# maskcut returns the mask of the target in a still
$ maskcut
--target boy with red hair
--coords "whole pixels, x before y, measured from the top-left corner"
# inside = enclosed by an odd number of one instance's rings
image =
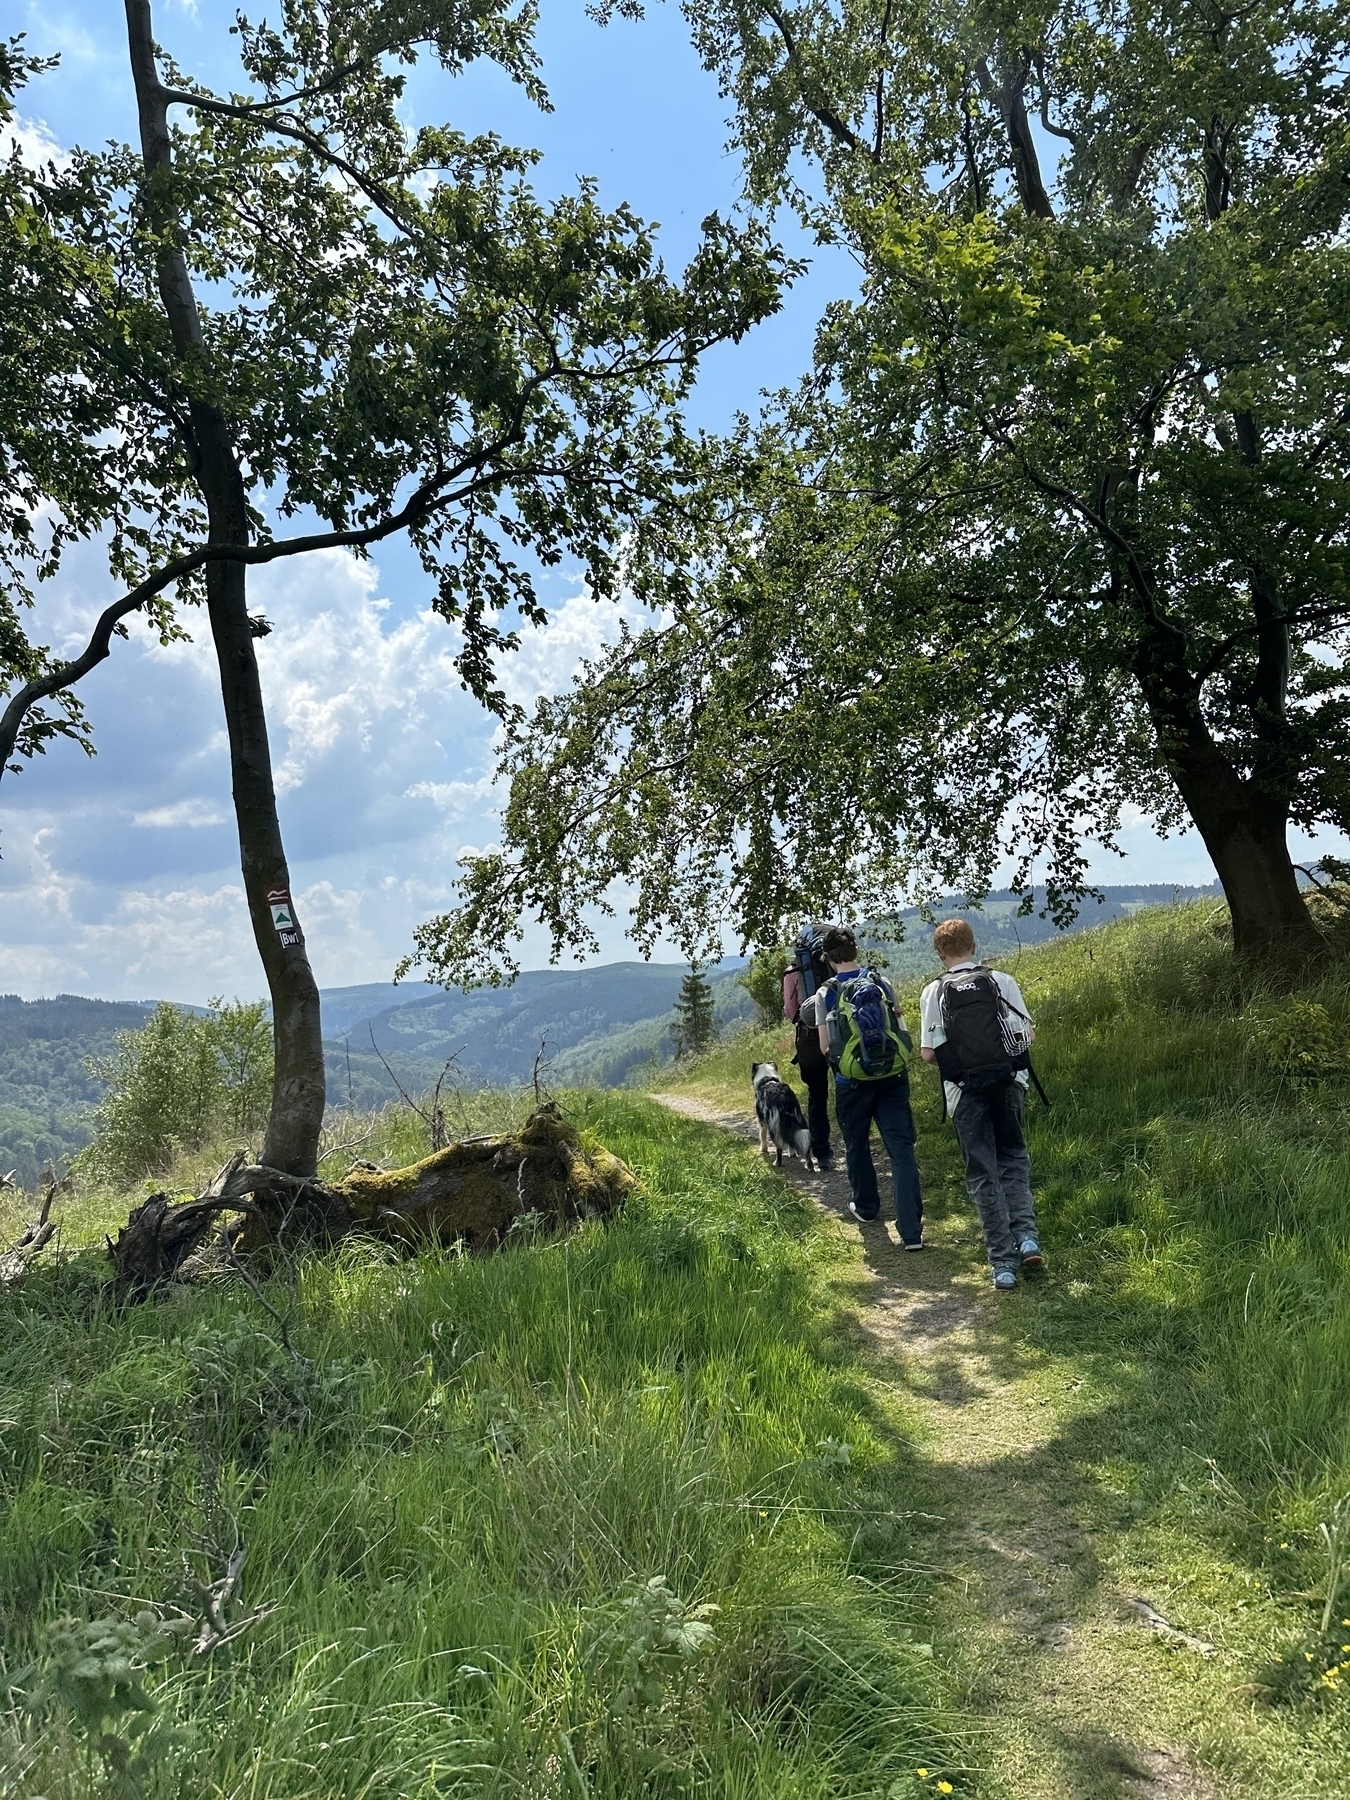
[[[1031,1190],[1031,1169],[1022,1125],[1030,1070],[1027,1049],[1035,1035],[1017,982],[1005,972],[988,969],[976,960],[976,940],[969,922],[951,918],[937,925],[932,946],[944,966],[944,975],[926,986],[921,997],[921,1056],[938,1067],[965,1168],[967,1190],[982,1223],[995,1289],[1005,1293],[1015,1289],[1018,1269],[1039,1269],[1044,1265]]]

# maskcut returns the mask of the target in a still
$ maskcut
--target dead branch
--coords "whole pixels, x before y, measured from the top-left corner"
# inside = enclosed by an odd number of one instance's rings
[[[38,1218],[30,1222],[16,1241],[0,1257],[0,1289],[14,1289],[22,1282],[30,1266],[55,1233],[56,1225],[50,1218],[51,1207],[57,1190],[57,1183],[53,1180],[45,1190]],[[14,1170],[5,1179],[5,1184],[10,1184]]]

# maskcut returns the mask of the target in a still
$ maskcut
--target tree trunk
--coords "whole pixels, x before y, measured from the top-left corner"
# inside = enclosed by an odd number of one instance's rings
[[[1183,797],[1215,866],[1229,906],[1236,952],[1245,958],[1263,962],[1296,963],[1318,955],[1325,947],[1302,897],[1287,845],[1287,824],[1283,806],[1262,795],[1224,763],[1221,779],[1215,783],[1207,773],[1195,772],[1180,782]]]
[[[1149,634],[1137,655],[1136,670],[1167,767],[1213,862],[1229,906],[1236,954],[1255,961],[1294,964],[1318,957],[1326,948],[1301,895],[1287,844],[1288,804],[1268,787],[1241,776],[1215,741],[1203,716],[1199,681],[1185,666],[1180,645],[1159,627]]]
[[[298,1175],[314,1174],[325,1101],[324,1068],[319,997],[292,900],[277,811],[263,700],[247,609],[245,564],[220,561],[207,566],[208,613],[217,654],[231,756],[232,782],[247,903],[272,1002],[275,1068],[271,1113],[261,1161],[271,1168]],[[173,160],[164,93],[157,71],[149,0],[125,0],[131,67],[136,92],[150,216],[160,231],[159,289],[187,387],[196,387],[205,350],[189,269],[180,244],[181,226],[167,188]],[[207,509],[210,542],[245,545],[250,537],[246,490],[225,415],[214,403],[191,397],[188,408],[198,484]]]

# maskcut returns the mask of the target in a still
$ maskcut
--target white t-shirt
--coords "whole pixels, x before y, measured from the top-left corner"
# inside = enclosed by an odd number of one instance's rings
[[[1002,971],[991,970],[1002,997],[1011,1013],[1011,1026],[1022,1047],[1029,1045],[1035,1036],[1021,991],[1013,977]],[[935,1049],[947,1040],[942,1026],[940,1010],[940,978],[923,988],[920,1001],[920,1049]],[[948,1113],[953,1114],[961,1095],[962,1083],[945,1082],[945,1089]],[[981,966],[974,958],[954,965],[948,972],[973,969]],[[1016,1072],[1015,1079],[1024,1087],[1028,1085],[1029,1075],[1025,1070]]]

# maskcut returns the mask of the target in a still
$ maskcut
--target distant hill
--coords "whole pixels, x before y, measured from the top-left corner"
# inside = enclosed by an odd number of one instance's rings
[[[453,1077],[465,1088],[527,1081],[542,1042],[551,1085],[620,1085],[638,1063],[669,1060],[669,1017],[686,970],[684,965],[626,962],[579,970],[525,971],[510,988],[460,990],[375,986],[325,991],[323,996],[330,1098],[336,1103],[379,1104],[397,1093],[384,1062],[412,1094],[432,1086],[450,1056],[457,1058]],[[738,962],[710,974],[723,1023],[751,1014],[751,1002],[735,979]]]
[[[0,1168],[0,1174],[16,1167],[19,1181],[34,1186],[49,1161],[62,1161],[88,1139],[87,1117],[102,1088],[85,1067],[85,1058],[109,1053],[117,1031],[141,1029],[152,1007],[151,1003],[103,1001],[68,995],[26,1002],[16,995],[0,995]]]
[[[587,969],[526,971],[508,988],[449,991],[425,986],[373,983],[322,991],[328,1090],[334,1104],[380,1105],[398,1094],[393,1075],[414,1096],[429,1091],[450,1056],[456,1057],[455,1079],[464,1087],[525,1082],[543,1041],[550,1086],[619,1086],[671,1060],[670,1016],[685,966],[629,961]],[[25,1185],[34,1184],[49,1160],[64,1161],[89,1138],[88,1119],[100,1087],[84,1066],[86,1058],[107,1054],[118,1030],[141,1028],[153,1002],[107,1002],[66,995],[31,1001],[0,995],[0,1173],[14,1166]],[[968,911],[984,955],[1008,964],[1020,948],[1058,935],[1050,919],[1018,915],[1018,897],[1001,892],[976,909],[951,896],[935,907],[941,916]],[[1102,902],[1085,902],[1076,928],[1109,922],[1143,907],[1218,894],[1218,888],[1159,885],[1107,887]],[[874,944],[896,975],[917,975],[937,967],[918,908],[901,915],[906,934],[900,942]],[[722,1026],[750,1016],[751,1002],[737,980],[740,960],[730,959],[710,973]]]

